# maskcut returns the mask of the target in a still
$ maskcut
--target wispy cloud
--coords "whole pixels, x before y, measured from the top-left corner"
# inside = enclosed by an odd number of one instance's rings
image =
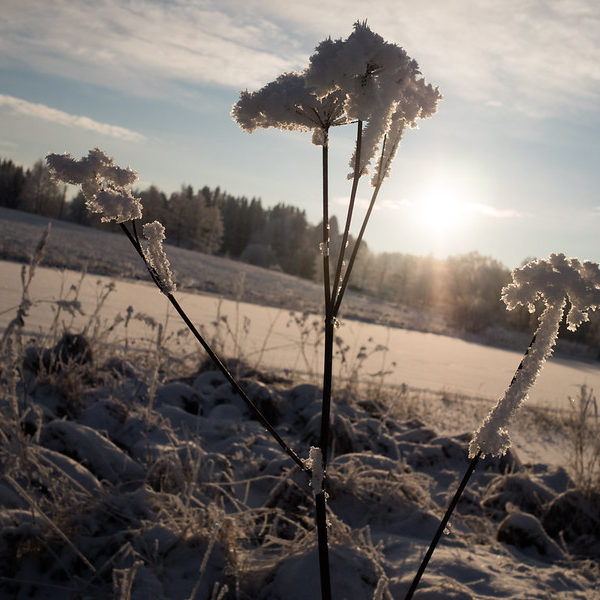
[[[579,113],[600,101],[600,4],[595,0],[558,0],[548,3],[525,0],[450,2],[442,0],[396,2],[389,0],[372,3],[366,12],[364,0],[305,0],[301,3],[285,3],[273,0],[208,0],[198,3],[187,0],[151,0],[75,2],[68,0],[32,0],[5,3],[0,28],[0,64],[26,64],[33,69],[139,93],[174,97],[180,94],[193,94],[195,86],[218,85],[238,89],[258,87],[281,72],[303,67],[316,42],[328,35],[335,37],[348,35],[354,20],[367,17],[374,30],[404,46],[419,62],[428,79],[441,85],[447,96],[507,113],[518,112],[538,116]]]
[[[25,3],[10,2],[8,7],[3,7],[3,18],[0,24],[0,63],[14,61],[47,73],[56,74],[140,94],[174,98],[189,91],[188,86],[211,84],[241,89],[261,85],[281,72],[299,66],[300,58],[296,43],[274,23],[263,17],[260,11],[246,15],[242,10],[229,13],[216,2],[191,3],[185,0],[136,0],[126,3],[119,0],[97,0],[93,3],[64,0],[29,0]]]
[[[0,109],[4,108],[18,114],[40,119],[61,125],[83,129],[104,135],[120,139],[126,141],[137,142],[142,141],[146,138],[141,134],[131,130],[122,127],[99,122],[85,116],[74,115],[50,107],[43,104],[29,102],[22,99],[7,95],[0,94]]]
[[[595,107],[600,99],[600,3],[595,0],[556,0],[552,2],[539,2],[535,0],[505,0],[493,3],[488,0],[471,0],[467,2],[451,2],[440,0],[398,2],[386,0],[371,4],[366,11],[364,0],[305,0],[301,3],[283,3],[273,0],[247,0],[244,4],[247,10],[259,10],[290,30],[303,31],[312,30],[318,38],[328,35],[338,37],[347,35],[352,20],[367,18],[370,25],[386,38],[402,45],[417,59],[428,79],[441,85],[447,96],[510,112],[524,113],[529,116],[572,115]],[[236,0],[222,0],[233,5]]]
[[[523,213],[512,208],[499,208],[481,203],[466,203],[464,206],[465,212],[500,219],[507,219],[516,218],[524,216]]]

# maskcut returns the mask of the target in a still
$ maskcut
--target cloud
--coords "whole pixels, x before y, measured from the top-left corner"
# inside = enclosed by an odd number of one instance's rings
[[[238,89],[259,87],[283,71],[299,67],[304,58],[293,41],[273,23],[261,17],[260,11],[249,16],[237,11],[230,15],[215,2],[195,3],[184,0],[135,0],[126,3],[119,0],[97,0],[93,2],[73,2],[69,0],[29,0],[25,3],[9,2],[9,7],[3,7],[3,18],[0,24],[0,63],[17,62],[46,73],[63,76],[115,88],[134,94],[174,98],[190,93],[189,86],[210,84]]]
[[[466,203],[464,206],[466,212],[499,219],[505,219],[516,218],[524,216],[523,213],[511,208],[501,209],[481,203]]]
[[[118,126],[102,123],[85,116],[74,115],[37,103],[33,103],[11,96],[0,94],[0,108],[6,108],[13,112],[18,114],[48,121],[56,124],[83,129],[104,135],[132,142],[139,142],[145,139],[144,136],[134,131]]]
[[[246,0],[246,10],[260,10],[292,30],[312,31],[318,40],[327,35],[338,37],[347,35],[353,20],[367,17],[372,28],[386,38],[403,46],[419,63],[427,80],[439,85],[447,97],[536,117],[577,114],[595,108],[600,98],[600,4],[595,0],[557,0],[545,3],[534,0],[505,0],[493,3],[488,0],[471,0],[467,2],[451,2],[440,0],[395,2],[390,0],[372,3],[367,12],[363,0],[330,0],[326,2],[307,0],[301,3],[283,3],[273,0]]]
[[[0,65],[24,64],[38,71],[65,76],[138,94],[165,97],[198,97],[198,86],[213,85],[236,89],[256,89],[280,73],[304,67],[317,42],[327,36],[338,37],[349,35],[353,21],[367,17],[372,28],[389,40],[400,44],[419,61],[427,80],[440,85],[446,97],[481,106],[483,110],[501,110],[503,114],[518,113],[536,117],[577,115],[595,107],[600,99],[600,4],[595,0],[560,0],[544,3],[534,0],[521,0],[452,2],[433,0],[427,2],[382,0],[366,8],[363,0],[305,0],[301,3],[285,3],[273,0],[208,0],[198,3],[187,0],[151,0],[75,2],[68,0],[6,1],[0,26]]]

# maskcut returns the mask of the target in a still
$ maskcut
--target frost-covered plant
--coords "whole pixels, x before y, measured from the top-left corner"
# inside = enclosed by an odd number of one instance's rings
[[[254,93],[244,91],[232,110],[232,116],[244,130],[251,132],[258,128],[273,127],[286,130],[313,131],[312,142],[322,147],[323,186],[322,195],[322,243],[325,323],[324,342],[323,397],[319,446],[323,469],[322,485],[315,484],[315,492],[322,598],[330,598],[326,513],[326,468],[329,452],[334,328],[353,265],[382,182],[389,175],[391,164],[406,127],[415,127],[417,119],[433,115],[441,98],[440,91],[421,79],[417,64],[400,46],[387,42],[367,26],[366,22],[357,22],[348,38],[335,40],[329,38],[320,43],[303,71],[284,74]],[[330,128],[355,122],[357,126],[355,150],[350,160],[352,185],[341,247],[333,277],[330,272],[329,207],[328,198],[328,153]],[[359,179],[367,173],[380,145],[381,149],[371,180],[373,189],[370,202],[347,265],[345,257]]]
[[[525,400],[545,361],[551,354],[555,345],[567,298],[570,304],[566,318],[568,330],[575,331],[582,322],[589,320],[589,311],[600,308],[600,270],[597,264],[589,261],[581,262],[576,258],[567,258],[562,254],[553,254],[547,259],[533,261],[513,272],[513,282],[503,289],[502,298],[510,311],[522,305],[528,307],[532,313],[535,309],[535,302],[540,299],[546,307],[542,314],[533,340],[519,368],[504,395],[493,408],[474,435],[469,448],[471,458],[477,454],[501,456],[510,448],[510,439],[507,429],[509,421]]]
[[[107,156],[102,150],[96,148],[89,151],[88,156],[78,160],[73,159],[70,154],[60,154],[50,153],[46,158],[47,163],[56,178],[65,183],[80,185],[88,208],[92,212],[101,214],[101,220],[105,222],[114,220],[119,223],[142,218],[142,209],[140,200],[133,196],[130,188],[138,179],[137,172],[129,168],[122,168],[116,165],[113,158]]]
[[[589,311],[600,309],[600,268],[597,263],[587,261],[581,262],[576,258],[567,258],[562,254],[551,254],[549,258],[530,262],[512,272],[513,281],[502,290],[502,297],[509,310],[525,305],[532,313],[535,309],[535,301],[542,301],[546,307],[540,317],[539,325],[504,395],[485,418],[482,424],[474,434],[469,447],[470,464],[459,486],[444,515],[405,598],[411,599],[448,522],[480,458],[486,455],[501,456],[510,448],[510,438],[507,427],[514,414],[527,398],[529,392],[547,359],[551,354],[556,343],[559,327],[568,300],[570,304],[566,317],[568,329],[574,331],[583,322],[589,320]]]
[[[62,182],[80,185],[86,199],[86,204],[90,211],[100,213],[103,221],[116,221],[144,262],[156,286],[165,295],[216,366],[223,374],[251,411],[282,448],[302,470],[306,470],[305,464],[274,429],[268,420],[249,397],[197,329],[173,295],[176,288],[170,265],[163,248],[164,226],[157,221],[144,225],[143,232],[147,245],[143,246],[137,233],[136,220],[142,217],[142,207],[140,201],[131,194],[130,186],[137,180],[137,173],[128,167],[124,169],[118,166],[102,151],[97,148],[90,151],[87,157],[77,160],[66,154],[61,155],[50,153],[46,159],[54,177]]]
[[[431,116],[437,110],[437,103],[441,98],[439,91],[419,78],[418,64],[398,45],[387,42],[364,23],[357,22],[352,33],[345,40],[328,38],[318,45],[305,70],[294,73],[285,73],[255,93],[244,91],[232,111],[233,117],[244,130],[251,132],[258,128],[274,127],[284,129],[313,130],[313,144],[328,145],[328,128],[357,121],[365,123],[358,165],[359,174],[364,174],[384,136],[390,136],[389,150],[384,155],[382,178],[387,174],[405,126],[415,127],[417,119]],[[354,169],[357,155],[349,163]]]

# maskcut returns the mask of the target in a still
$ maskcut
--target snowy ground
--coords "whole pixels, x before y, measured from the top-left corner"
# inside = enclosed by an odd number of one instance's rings
[[[336,334],[342,341],[340,348],[350,346],[344,364],[339,354],[336,361],[339,376],[348,377],[357,370],[363,380],[380,380],[375,374],[385,371],[385,383],[389,385],[408,385],[415,388],[465,394],[491,402],[500,396],[511,379],[523,353],[500,349],[448,336],[396,328],[344,319]],[[320,348],[315,346],[321,321],[319,316],[246,303],[220,299],[213,296],[194,293],[177,293],[180,302],[196,324],[204,329],[209,339],[218,334],[222,339],[226,356],[238,356],[256,367],[273,370],[303,373],[308,376],[320,373],[322,363]],[[108,325],[112,324],[116,315],[125,315],[128,306],[133,306],[136,314],[151,316],[157,323],[165,323],[173,333],[182,327],[182,323],[163,297],[151,283],[127,280],[115,281],[107,277],[87,276],[80,287],[79,296],[85,314],[76,316],[72,324],[67,314],[60,317],[76,331],[87,321],[94,310],[101,290],[111,283],[116,283],[100,313]],[[585,384],[600,391],[600,365],[593,363],[553,357],[545,368],[531,394],[531,403],[568,410],[568,396],[575,396],[580,385]],[[40,331],[54,318],[55,300],[68,294],[71,285],[77,286],[81,278],[79,273],[39,267],[31,289],[31,298],[36,301],[26,321],[26,331]],[[13,316],[21,297],[20,280],[21,265],[0,260],[0,331]],[[143,321],[132,319],[128,326],[127,335],[132,338],[154,335]],[[122,322],[115,330],[115,335],[126,335]],[[362,346],[367,358],[356,360]],[[219,317],[227,317],[226,325]],[[188,348],[196,346],[188,340]],[[375,351],[379,346],[389,349]],[[221,324],[215,329],[214,322]]]
[[[164,299],[146,282],[118,281],[97,316],[93,311],[110,280],[86,276],[77,294],[84,314],[69,315],[76,305],[63,303],[55,329],[56,298],[74,298],[77,274],[39,268],[30,291],[33,304],[24,323],[27,334],[52,332],[29,343],[23,379],[7,368],[10,356],[0,367],[0,599],[165,599],[305,600],[319,598],[312,493],[308,480],[256,422],[219,373],[205,369],[191,339],[175,335],[180,326],[172,315],[166,323],[174,337],[156,339],[166,314]],[[339,335],[354,348],[338,371],[344,377],[356,372],[372,384],[369,392],[355,393],[352,379],[336,378],[332,454],[328,467],[331,558],[334,600],[402,600],[441,515],[467,465],[466,451],[469,435],[489,405],[510,380],[521,355],[430,333],[395,330],[345,319]],[[414,598],[423,600],[534,599],[600,599],[600,502],[584,499],[567,474],[569,442],[561,432],[558,412],[524,410],[513,433],[516,449],[505,459],[480,463]],[[313,316],[182,293],[181,304],[229,356],[244,357],[252,368],[236,363],[244,387],[290,445],[305,459],[319,432],[320,393],[317,386],[298,382],[298,369],[305,381],[320,370],[320,354],[314,347]],[[555,359],[536,386],[537,402],[563,402],[583,382],[600,389],[596,366]],[[13,318],[20,297],[18,264],[1,262],[0,271],[0,330]],[[92,345],[90,355],[84,342],[56,345],[64,324],[85,333]],[[383,364],[389,389],[367,374],[381,370]],[[363,343],[372,356],[357,364],[356,353]],[[115,315],[127,316],[127,306],[134,306],[128,322],[115,323]],[[380,343],[390,350],[374,351]]]
[[[0,508],[0,598],[45,599],[85,598],[306,600],[319,598],[312,495],[309,482],[250,415],[220,374],[209,370],[155,385],[151,356],[146,371],[112,353],[48,372],[38,370],[48,354],[40,347],[29,351],[25,390],[20,383],[13,398],[6,390],[2,402]],[[408,413],[411,403],[424,402],[444,408],[445,419],[458,431],[472,408],[469,403],[403,394],[392,402],[337,394],[334,410],[333,454],[328,471],[331,561],[334,598],[352,600],[403,599],[421,557],[465,467],[469,423],[462,434],[446,435]],[[541,462],[523,464],[514,453],[503,459],[481,462],[414,598],[425,600],[509,598],[514,599],[599,599],[600,522],[597,511],[574,489],[564,469]],[[245,389],[291,445],[304,457],[319,435],[319,389],[309,384],[262,383],[255,377],[241,379]],[[529,425],[528,436],[537,438],[540,429]]]

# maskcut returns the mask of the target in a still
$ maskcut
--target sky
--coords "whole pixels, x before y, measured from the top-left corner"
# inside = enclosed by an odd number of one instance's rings
[[[49,152],[67,152],[78,158],[96,146],[138,171],[140,189],[153,184],[169,194],[185,185],[219,187],[236,196],[260,197],[265,207],[283,202],[301,207],[314,225],[321,220],[321,149],[311,143],[311,133],[258,130],[248,135],[229,116],[241,90],[255,91],[284,72],[303,70],[319,41],[348,37],[356,20],[366,20],[373,31],[404,48],[418,63],[425,80],[439,88],[444,97],[437,114],[405,133],[389,177],[384,183],[364,239],[373,252],[398,252],[442,257],[476,251],[514,268],[527,258],[558,252],[600,262],[600,3],[595,0],[405,0],[381,0],[369,4],[352,0],[304,1],[300,3],[250,0],[3,0],[0,21],[0,155],[28,167]],[[344,220],[351,183],[346,179],[356,131],[351,125],[332,131],[330,142],[330,211]],[[358,211],[352,231],[356,232],[371,192],[369,178],[364,178],[358,193]]]

